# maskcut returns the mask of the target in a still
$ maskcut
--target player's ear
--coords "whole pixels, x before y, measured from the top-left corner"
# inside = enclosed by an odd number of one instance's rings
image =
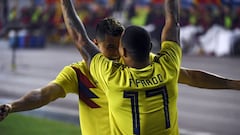
[[[96,38],[94,38],[93,41],[96,46],[98,46],[98,43]]]
[[[152,48],[153,44],[154,43],[150,42],[150,48],[149,48],[151,52]]]

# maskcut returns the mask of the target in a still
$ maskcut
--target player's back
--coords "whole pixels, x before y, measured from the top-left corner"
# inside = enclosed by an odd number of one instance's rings
[[[169,134],[174,132],[178,132],[178,128],[176,124],[177,120],[177,107],[176,103],[178,91],[176,85],[177,79],[169,75],[163,71],[160,67],[161,65],[157,63],[153,63],[153,64],[143,69],[139,70],[128,68],[121,70],[121,73],[114,75],[117,76],[109,80],[109,87],[110,91],[106,93],[109,98],[110,118],[112,123],[110,124],[114,125],[113,130],[114,134],[152,134],[150,135],[159,134]],[[119,82],[117,86],[114,86],[115,82]]]
[[[177,99],[178,93],[177,82],[180,65],[181,54],[180,47],[171,42],[165,42],[159,56],[155,57],[151,64],[146,67],[141,69],[131,68],[119,63],[115,63],[108,60],[101,54],[95,55],[90,66],[91,73],[94,79],[106,94],[109,105],[109,115],[112,135],[130,135],[135,134],[140,135],[178,135]]]

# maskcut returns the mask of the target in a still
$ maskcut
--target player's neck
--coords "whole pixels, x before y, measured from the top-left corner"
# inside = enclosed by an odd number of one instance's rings
[[[129,67],[139,69],[147,67],[149,64],[150,66],[150,61],[148,60],[143,61],[129,60],[126,59],[124,60],[126,65]]]

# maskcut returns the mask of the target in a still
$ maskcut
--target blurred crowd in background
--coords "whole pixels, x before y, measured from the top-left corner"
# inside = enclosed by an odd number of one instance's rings
[[[180,20],[181,30],[181,34],[180,38],[184,53],[194,55],[204,55],[219,56],[240,55],[240,0],[180,0],[181,4]],[[0,38],[7,38],[13,46],[20,48],[44,47],[46,43],[54,43],[64,45],[71,43],[71,40],[68,35],[64,24],[59,0],[0,0]],[[164,0],[74,0],[74,5],[80,17],[83,21],[87,29],[89,36],[93,39],[95,31],[95,27],[99,19],[112,16],[117,19],[126,26],[131,25],[139,25],[145,27],[150,33],[153,39],[153,45],[158,46],[161,40],[160,36],[164,23],[164,12],[163,8]]]

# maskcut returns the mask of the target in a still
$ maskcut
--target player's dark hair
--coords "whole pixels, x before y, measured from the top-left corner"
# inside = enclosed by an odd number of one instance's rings
[[[143,60],[148,59],[150,51],[151,51],[151,41],[150,34],[143,28],[139,26],[130,26],[126,28],[123,34],[121,39],[122,41],[122,45],[132,57],[134,59],[138,61],[139,61]]]
[[[124,27],[120,22],[113,18],[105,18],[99,22],[96,27],[96,38],[99,40],[103,41],[105,37],[105,35],[117,36],[121,36],[122,32],[124,31]]]

